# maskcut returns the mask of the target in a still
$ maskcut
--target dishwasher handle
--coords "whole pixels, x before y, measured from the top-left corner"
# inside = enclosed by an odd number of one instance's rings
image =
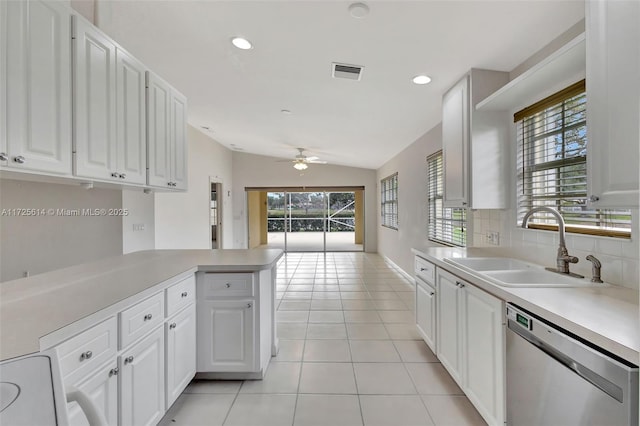
[[[542,340],[523,327],[523,325],[508,317],[508,328],[551,357],[569,369],[582,378],[601,390],[621,403],[623,402],[623,391],[620,387],[581,364]]]

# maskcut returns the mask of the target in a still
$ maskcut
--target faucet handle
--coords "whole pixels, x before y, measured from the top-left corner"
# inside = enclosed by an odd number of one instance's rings
[[[601,263],[597,258],[592,255],[588,255],[585,259],[591,262],[592,262],[592,277],[591,282],[598,283],[604,283],[601,279]]]
[[[564,256],[560,259],[570,263],[577,263],[579,262],[579,258],[575,256],[566,255]]]

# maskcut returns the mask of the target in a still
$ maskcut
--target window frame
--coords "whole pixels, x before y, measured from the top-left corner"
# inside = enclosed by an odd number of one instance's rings
[[[428,240],[440,244],[453,247],[466,247],[468,234],[467,213],[466,208],[454,208],[444,207],[443,203],[444,195],[443,191],[444,183],[444,167],[443,150],[440,150],[428,156],[426,160],[427,170],[427,210],[428,214],[427,225],[427,236]],[[454,238],[456,233],[454,228],[461,228],[461,232],[462,236],[458,239]],[[456,214],[462,216],[462,219],[455,219]],[[435,177],[436,181],[431,180]],[[450,229],[445,231],[446,227]],[[432,167],[436,168],[432,171]]]
[[[515,113],[517,151],[516,156],[516,224],[521,225],[525,211],[534,206],[546,205],[559,211],[567,223],[565,232],[586,235],[631,239],[631,229],[624,230],[625,220],[632,220],[630,211],[623,209],[610,210],[590,209],[586,207],[587,187],[588,126],[586,111],[588,103],[585,80],[582,80]],[[529,221],[528,228],[542,230],[558,230],[558,224],[546,217],[538,216]],[[592,227],[587,223],[591,220],[597,220],[601,217],[616,216],[615,224],[624,226],[607,228],[601,221]],[[571,151],[572,143],[580,153],[565,155],[566,150]],[[571,107],[578,110],[571,110],[566,106],[570,101],[583,102]],[[584,135],[571,132],[584,127]],[[571,113],[578,121],[570,121]],[[556,126],[549,131],[547,125]],[[584,186],[584,191],[576,189]],[[565,111],[572,111],[566,116]]]
[[[391,229],[398,230],[399,223],[398,222],[398,187],[399,189],[398,180],[398,172],[397,172],[380,180],[380,188],[381,200],[380,202],[381,226]],[[388,206],[390,206],[390,212],[386,211]]]

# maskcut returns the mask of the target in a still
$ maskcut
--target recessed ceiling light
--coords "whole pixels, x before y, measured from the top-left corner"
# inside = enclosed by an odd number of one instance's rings
[[[425,75],[417,75],[419,76],[415,76],[412,81],[413,81],[414,84],[422,85],[427,84],[430,82],[431,82],[431,78]]]
[[[282,109],[281,112],[284,115],[291,115],[292,113],[291,111],[286,109]]]
[[[240,49],[244,50],[248,50],[252,48],[253,47],[251,43],[251,42],[244,38],[240,37],[236,37],[231,40],[231,41],[234,46]]]
[[[354,3],[350,5],[348,9],[352,17],[359,19],[363,18],[369,14],[369,8],[366,4],[358,2],[359,3]]]

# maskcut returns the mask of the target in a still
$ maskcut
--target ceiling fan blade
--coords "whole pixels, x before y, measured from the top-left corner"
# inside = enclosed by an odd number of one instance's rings
[[[327,162],[326,161],[314,160],[312,161],[307,161],[307,163],[316,164],[327,164]]]
[[[296,160],[276,160],[276,162],[296,162]]]
[[[308,161],[314,161],[319,160],[319,157],[315,156],[310,156],[305,158],[307,162]]]

